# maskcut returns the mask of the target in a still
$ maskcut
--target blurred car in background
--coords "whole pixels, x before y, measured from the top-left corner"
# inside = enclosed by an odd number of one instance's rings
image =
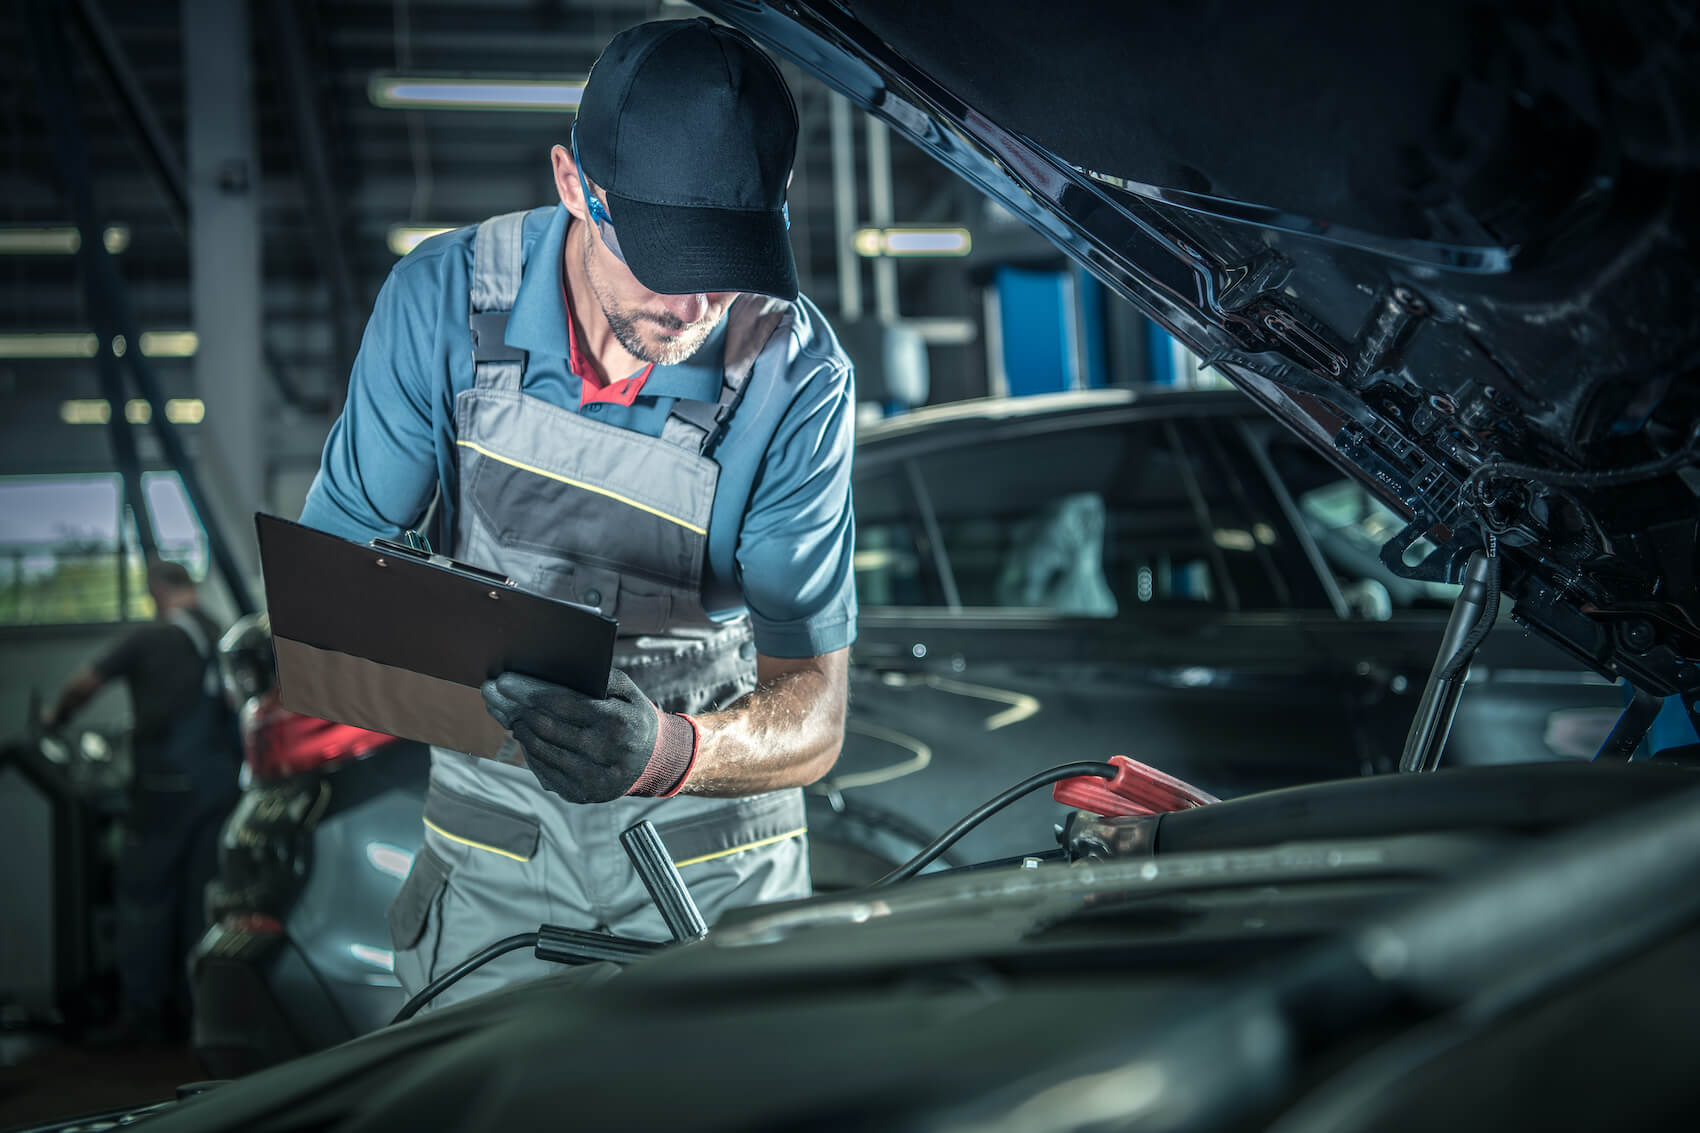
[[[1048,764],[1127,753],[1225,798],[1269,788],[1393,770],[1458,588],[1398,578],[1379,561],[1380,547],[1400,525],[1388,510],[1235,391],[1137,391],[1121,388],[943,405],[877,423],[859,434],[855,470],[859,636],[853,651],[851,714],[843,757],[813,792],[841,809],[815,808],[811,835],[846,816],[854,833],[890,824],[935,833],[999,789]],[[1593,757],[1623,707],[1619,689],[1527,632],[1504,624],[1479,652],[1444,758],[1448,766]],[[968,863],[1023,853],[1023,832],[1046,827],[1061,810],[1044,796],[1026,799],[963,839],[949,860]],[[885,838],[884,856],[896,862],[920,847]]]
[[[866,885],[907,859],[960,815],[1018,779],[1053,763],[1130,754],[1225,798],[1253,791],[1391,770],[1448,614],[1452,587],[1403,581],[1381,567],[1373,544],[1392,530],[1382,510],[1235,392],[1104,390],[939,406],[865,427],[857,442],[855,574],[862,608],[844,753],[830,775],[807,790],[812,875],[818,892]],[[196,1047],[212,1073],[230,1075],[379,1027],[400,1005],[384,915],[419,846],[429,756],[421,745],[291,713],[279,707],[264,617],[237,625],[221,644],[231,696],[243,702],[247,789],[223,833],[220,876],[207,895],[212,927],[195,953]],[[1489,637],[1447,749],[1450,766],[1591,757],[1622,708],[1617,689],[1514,628]],[[1066,811],[1042,793],[1023,800],[963,839],[935,868],[1025,855]]]
[[[260,615],[241,619],[219,642],[227,696],[239,707],[244,747],[243,793],[221,832],[218,874],[206,891],[207,931],[189,956],[194,1007],[191,1043],[210,1075],[227,1078],[362,1034],[388,1021],[403,1000],[393,967],[385,915],[421,840],[421,819],[429,753],[421,744],[289,712],[279,705],[268,621]]]

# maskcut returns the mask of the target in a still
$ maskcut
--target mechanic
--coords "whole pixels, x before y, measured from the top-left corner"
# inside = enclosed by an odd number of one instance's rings
[[[698,19],[640,24],[613,39],[590,72],[570,135],[549,154],[559,204],[500,217],[426,241],[396,265],[379,296],[301,521],[358,541],[428,524],[437,550],[618,619],[620,639],[604,699],[508,672],[483,686],[486,706],[512,737],[498,762],[435,748],[424,816],[426,841],[389,913],[398,977],[409,993],[493,941],[549,923],[665,941],[666,931],[616,838],[642,818],[653,820],[709,922],[729,907],[805,895],[810,891],[801,787],[826,774],[840,753],[847,694],[847,652],[855,633],[850,482],[853,412],[852,369],[817,307],[799,295],[785,199],[798,136],[796,108],[776,65],[740,32]],[[439,1005],[553,970],[522,951],[488,964],[438,998]]]
[[[188,570],[178,563],[155,559],[147,568],[147,586],[155,604],[156,622],[132,630],[93,663],[74,674],[41,721],[48,732],[60,728],[110,680],[123,678],[132,703],[132,776],[124,846],[118,862],[116,882],[118,966],[121,1002],[117,1021],[86,1036],[90,1046],[132,1046],[162,1041],[188,1016],[188,994],[183,958],[203,929],[202,892],[216,870],[217,834],[236,797],[240,751],[234,716],[223,699],[217,668],[218,625],[200,608],[198,590]]]

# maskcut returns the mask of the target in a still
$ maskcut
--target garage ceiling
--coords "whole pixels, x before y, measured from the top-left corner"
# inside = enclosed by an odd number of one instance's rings
[[[386,235],[397,224],[455,225],[552,200],[546,152],[566,135],[563,114],[380,110],[368,98],[368,81],[377,73],[582,77],[607,39],[634,22],[696,14],[688,5],[644,0],[444,0],[252,0],[250,23],[260,177],[266,347],[275,365],[266,396],[276,404],[273,461],[311,464],[327,422],[321,404],[333,402],[344,375],[334,356],[327,256],[314,237],[286,67],[275,34],[280,7],[296,19],[339,216],[339,230],[362,320],[393,262]],[[130,244],[118,259],[141,327],[155,329],[192,328],[187,244],[140,144],[95,64],[85,33],[72,34],[73,79],[96,181],[97,206],[104,222],[129,226]],[[20,3],[0,9],[0,225],[65,224],[70,220],[42,115],[30,38]],[[61,401],[100,395],[91,362],[0,360],[0,397],[8,406],[6,473],[85,464],[108,468],[102,431],[58,422]],[[185,126],[181,12],[178,3],[66,0],[64,11],[82,4],[118,45],[180,162]],[[786,65],[804,124],[792,202],[794,240],[805,290],[829,312],[837,307],[827,91]],[[89,326],[72,256],[0,256],[0,332],[86,330]],[[979,212],[960,185],[917,151],[900,142],[892,147],[899,221],[962,223]],[[964,315],[976,310],[963,262],[905,262],[900,283],[905,315]],[[192,363],[161,358],[155,364],[168,396],[193,396]]]

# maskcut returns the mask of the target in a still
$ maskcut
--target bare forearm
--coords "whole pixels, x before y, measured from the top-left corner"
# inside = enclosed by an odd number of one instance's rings
[[[835,763],[842,745],[847,687],[847,650],[794,663],[762,657],[756,690],[726,710],[697,717],[702,737],[696,764],[685,786],[685,794],[734,797],[812,783],[826,774]]]

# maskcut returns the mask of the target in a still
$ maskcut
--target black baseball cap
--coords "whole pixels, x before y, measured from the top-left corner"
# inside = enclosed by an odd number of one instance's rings
[[[787,186],[795,156],[798,122],[795,105],[777,66],[743,33],[703,18],[645,23],[620,33],[606,46],[586,81],[574,126],[582,172],[603,190],[623,257],[637,279],[654,292],[674,294],[727,291],[754,292],[794,301],[799,291],[788,233]]]

